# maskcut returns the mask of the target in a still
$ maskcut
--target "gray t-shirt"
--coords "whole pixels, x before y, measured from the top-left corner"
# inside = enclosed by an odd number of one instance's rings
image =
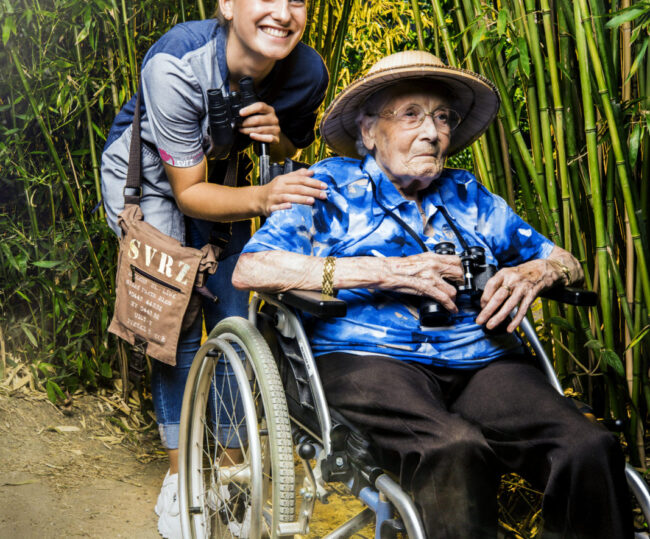
[[[225,58],[227,31],[214,19],[178,24],[158,40],[145,55],[142,68],[142,102],[141,123],[143,183],[141,205],[146,220],[163,232],[183,242],[184,224],[162,165],[163,160],[172,166],[189,167],[200,163],[204,156],[210,158],[212,143],[208,128],[207,89],[220,87],[223,80],[228,91],[228,69]],[[298,147],[306,147],[313,141],[316,112],[322,101],[328,82],[328,74],[321,57],[310,47],[300,43],[289,56],[277,63],[258,89],[259,98],[274,107],[282,132]],[[117,116],[109,133],[102,158],[102,194],[109,224],[119,235],[117,216],[123,208],[123,190],[126,174],[135,102],[135,96],[123,108]],[[239,135],[235,143],[237,149],[243,149],[251,140]]]

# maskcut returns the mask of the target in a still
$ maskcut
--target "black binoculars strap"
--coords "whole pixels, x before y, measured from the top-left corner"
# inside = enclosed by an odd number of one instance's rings
[[[142,142],[141,137],[140,121],[141,115],[141,93],[142,87],[140,86],[137,91],[135,107],[132,125],[132,132],[129,153],[129,159],[125,186],[124,189],[124,205],[131,204],[139,205],[141,196],[141,146]],[[239,156],[238,154],[234,159],[229,159],[224,181],[224,185],[235,187],[237,183]],[[232,227],[232,223],[227,223],[227,230],[222,230],[218,242],[213,243],[224,250],[230,238]],[[136,191],[135,195],[131,194],[127,194],[127,190]]]
[[[442,214],[445,218],[458,239],[464,252],[469,250],[469,246],[463,237],[459,230],[454,223],[452,218],[444,206],[435,206],[437,210],[441,211]]]
[[[382,210],[396,221],[419,245],[423,252],[430,251],[426,245],[416,232],[400,217],[387,208],[380,202],[376,192],[376,185],[373,179],[371,177],[370,180],[371,186],[373,193],[376,202]]]
[[[411,235],[421,248],[424,253],[430,250],[424,242],[414,230],[400,217],[384,206],[378,199],[376,191],[376,184],[372,178],[370,178],[370,182],[375,200],[380,207],[402,227],[405,231]],[[469,246],[454,223],[452,218],[444,206],[435,206],[442,214],[458,239],[464,252],[468,250]]]

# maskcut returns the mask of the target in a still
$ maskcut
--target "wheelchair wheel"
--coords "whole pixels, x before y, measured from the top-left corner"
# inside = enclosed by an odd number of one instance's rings
[[[183,537],[250,538],[277,537],[279,523],[294,521],[294,470],[292,440],[286,401],[275,361],[263,338],[250,322],[242,318],[232,317],[221,321],[213,330],[193,361],[184,393],[180,430],[179,461],[179,493]]]

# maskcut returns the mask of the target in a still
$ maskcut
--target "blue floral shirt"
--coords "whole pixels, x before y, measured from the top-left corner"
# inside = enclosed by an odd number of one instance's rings
[[[325,160],[313,166],[314,177],[328,184],[327,199],[312,206],[294,204],[291,209],[274,212],[246,246],[243,252],[282,250],[321,257],[375,256],[380,257],[406,256],[421,253],[421,247],[386,210],[392,211],[408,224],[432,251],[438,242],[454,242],[457,254],[462,251],[461,244],[443,214],[435,206],[444,206],[467,243],[485,247],[487,262],[501,267],[517,265],[529,260],[548,257],[554,245],[516,215],[503,199],[487,191],[472,174],[464,170],[448,169],[423,193],[422,204],[427,219],[426,232],[415,201],[405,200],[379,167],[373,157],[369,156],[362,161],[338,157]],[[338,297],[348,302],[346,317],[323,320],[304,315],[315,356],[339,351],[388,355],[403,360],[448,367],[469,368],[480,366],[499,356],[520,350],[521,344],[516,334],[488,335],[474,322],[478,309],[458,296],[459,313],[451,316],[449,326],[432,328],[420,326],[417,306],[408,295],[374,289],[339,290]],[[376,184],[374,192],[370,181]]]

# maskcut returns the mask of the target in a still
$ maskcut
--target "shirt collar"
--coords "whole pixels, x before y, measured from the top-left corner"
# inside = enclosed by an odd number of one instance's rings
[[[381,169],[372,155],[367,155],[362,162],[362,169],[374,183],[376,187],[376,194],[380,203],[384,205],[387,209],[393,210],[401,204],[408,202],[400,193]]]
[[[377,188],[376,191],[380,202],[388,209],[393,210],[402,204],[409,202],[397,189],[379,166],[372,155],[367,155],[362,162],[362,168],[375,184]],[[443,202],[439,190],[438,178],[422,193],[422,207],[428,219],[437,212],[436,205],[441,205]]]

